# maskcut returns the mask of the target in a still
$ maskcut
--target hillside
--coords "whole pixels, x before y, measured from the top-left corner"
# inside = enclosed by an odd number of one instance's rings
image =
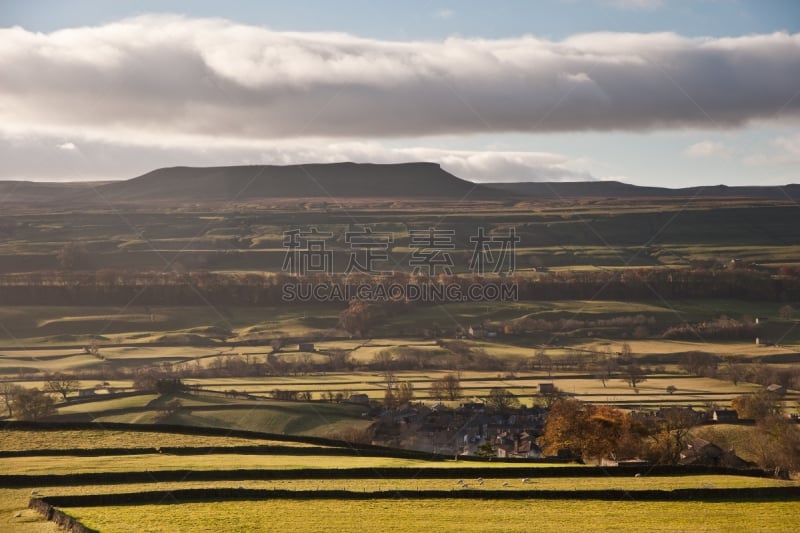
[[[413,163],[385,165],[346,163],[281,166],[238,166],[198,168],[186,167],[163,168],[126,181],[111,183],[99,188],[98,192],[109,201],[167,201],[190,202],[231,201],[266,198],[397,198],[402,197],[425,198],[458,198],[482,199],[503,197],[507,194],[456,177],[442,169],[437,163]]]
[[[65,197],[72,197],[78,195],[89,197],[92,188],[98,186],[102,182],[44,182],[22,181],[0,181],[0,204],[4,205],[13,204],[54,204],[61,201]]]
[[[781,186],[728,186],[724,185],[676,188],[638,186],[615,181],[581,181],[579,182],[517,182],[491,183],[491,187],[513,195],[530,196],[542,198],[567,198],[590,197],[623,198],[673,198],[677,197],[752,198],[775,200],[800,200],[800,185],[796,184]]]
[[[800,199],[800,185],[772,186],[714,186],[679,188],[650,187],[633,185],[615,181],[549,182],[509,182],[478,184],[460,178],[444,170],[436,163],[420,162],[396,164],[343,163],[277,166],[271,165],[160,168],[129,180],[98,182],[54,182],[0,181],[0,201],[5,205],[52,207],[104,207],[109,203],[177,205],[290,198],[350,199],[373,198],[396,199],[502,200],[515,197],[538,198],[669,198],[692,197],[715,198],[748,198],[783,201]]]

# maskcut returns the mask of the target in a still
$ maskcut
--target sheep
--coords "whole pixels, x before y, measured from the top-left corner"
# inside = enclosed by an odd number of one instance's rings
[[[504,487],[510,486],[509,485],[509,483],[507,482],[505,482],[501,485]]]

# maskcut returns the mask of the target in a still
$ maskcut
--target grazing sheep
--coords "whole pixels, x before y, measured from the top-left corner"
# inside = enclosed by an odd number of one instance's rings
[[[38,491],[36,490],[32,490],[31,493],[31,495],[37,495],[38,493]]]
[[[522,483],[528,483],[530,481],[529,478],[526,477],[521,480]]]
[[[509,486],[509,483],[508,482],[505,482],[501,485],[505,487]]]
[[[641,474],[640,473],[636,473],[634,477],[637,478],[641,477]]]

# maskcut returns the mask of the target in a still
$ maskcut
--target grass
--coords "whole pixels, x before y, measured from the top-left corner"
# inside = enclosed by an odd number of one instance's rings
[[[35,431],[31,430],[0,430],[0,450],[6,451],[17,450],[55,450],[69,448],[95,449],[108,448],[142,448],[173,447],[222,447],[255,445],[308,446],[308,444],[245,438],[174,434],[158,432],[103,430],[86,430]]]
[[[441,479],[417,479],[413,476],[420,470],[410,467],[407,479],[325,479],[214,481],[194,481],[189,473],[185,481],[103,485],[92,485],[64,487],[47,487],[37,490],[41,495],[130,493],[157,490],[174,490],[192,488],[236,488],[303,491],[328,490],[342,490],[354,492],[440,490],[464,490],[461,485],[447,473],[446,467],[440,467]],[[798,482],[789,482],[772,479],[741,476],[694,475],[688,476],[644,477],[640,478],[585,477],[559,478],[535,477],[524,483],[517,477],[483,477],[484,485],[479,485],[476,479],[463,479],[470,490],[485,491],[539,491],[628,490],[635,501],[637,491],[657,490],[749,488],[780,487],[798,486]],[[433,467],[420,465],[428,472]]]
[[[548,531],[554,528],[567,532],[584,532],[591,523],[590,531],[616,531],[628,529],[634,524],[641,531],[711,531],[725,532],[748,531],[786,531],[787,520],[796,513],[797,502],[636,502],[634,493],[631,500],[612,502],[565,500],[379,500],[375,501],[309,500],[240,501],[113,507],[67,508],[66,512],[84,521],[88,526],[104,532],[243,531],[394,531]],[[58,530],[36,514],[25,509],[30,493],[29,489],[0,489],[0,528],[11,533],[52,532]],[[46,495],[119,493],[152,490],[153,484],[50,487],[39,491]],[[265,482],[187,482],[158,484],[158,489],[237,487],[266,488]],[[424,480],[423,484],[438,484],[440,480]],[[24,514],[20,519],[11,518],[17,511]],[[683,478],[664,478],[669,481]],[[315,481],[314,486],[323,486]]]
[[[69,474],[89,472],[111,472],[177,470],[264,469],[388,467],[400,467],[419,468],[428,467],[432,464],[442,468],[462,466],[468,463],[458,462],[432,463],[420,460],[372,457],[310,456],[268,455],[242,455],[236,454],[189,456],[173,456],[165,454],[140,454],[136,455],[94,457],[81,457],[45,456],[33,458],[24,457],[0,458],[0,471],[6,474]],[[469,463],[469,465],[483,466],[483,463]]]
[[[219,399],[219,404],[192,399],[188,394],[181,397],[186,403],[182,409],[161,421],[171,424],[232,429],[295,435],[322,436],[331,436],[341,431],[365,429],[372,421],[361,416],[364,407],[351,404],[270,401],[252,402]],[[157,423],[160,415],[159,410],[164,401],[160,399],[151,404],[119,410],[94,409],[91,403],[74,406],[74,410],[63,413],[59,418],[73,420],[92,420],[100,422],[141,423]]]
[[[4,326],[0,339],[0,344],[11,346],[22,346],[56,344],[88,344],[94,336],[102,336],[99,342],[142,342],[154,339],[168,333],[185,333],[196,328],[219,326],[230,328],[243,336],[254,333],[279,336],[301,336],[323,329],[335,326],[341,305],[310,305],[303,306],[228,307],[219,310],[211,307],[154,307],[132,306],[128,308],[80,306],[38,306],[0,307],[0,322]]]
[[[586,531],[617,531],[634,525],[648,531],[751,531],[754,523],[763,531],[785,531],[786,518],[796,512],[797,502],[636,502],[636,490],[655,490],[797,486],[798,481],[788,482],[767,478],[721,475],[616,477],[532,477],[526,484],[518,477],[486,475],[485,468],[514,466],[506,463],[475,463],[460,461],[431,462],[419,460],[336,456],[211,454],[184,456],[154,454],[90,457],[49,456],[0,459],[0,471],[9,474],[62,474],[85,472],[153,472],[153,483],[71,485],[37,489],[41,495],[106,494],[197,488],[243,488],[252,489],[380,491],[405,490],[460,490],[449,468],[480,468],[485,479],[482,487],[472,479],[465,479],[473,490],[629,490],[629,498],[622,501],[447,499],[423,500],[404,499],[382,500],[253,500],[96,507],[63,509],[89,527],[105,532],[284,531],[536,531],[543,530]],[[98,430],[46,432],[8,430],[0,432],[0,449],[53,449],[79,445],[86,448],[126,446],[225,446],[268,443],[263,440]],[[358,468],[407,467],[409,476],[399,479],[351,479],[343,469],[341,479],[246,480],[242,481],[193,481],[190,473],[183,482],[156,482],[160,470],[276,469],[319,468]],[[31,489],[0,488],[0,530],[12,532],[56,532],[55,527],[25,508]],[[420,469],[434,469],[442,475],[432,479],[418,479]]]
[[[214,309],[210,307],[164,307],[123,309],[112,307],[56,307],[52,306],[0,307],[0,322],[3,326],[0,342],[9,348],[0,359],[0,367],[25,364],[46,370],[59,365],[86,366],[124,362],[132,365],[137,361],[182,360],[214,354],[216,349],[226,349],[215,337],[222,327],[230,329],[239,339],[316,336],[335,339],[319,343],[319,349],[355,349],[353,356],[360,361],[368,361],[379,349],[395,346],[412,345],[420,349],[436,351],[430,341],[395,337],[400,332],[417,332],[436,326],[450,330],[488,322],[497,326],[525,318],[549,320],[567,318],[593,320],[623,316],[643,315],[657,320],[656,329],[679,322],[708,320],[724,315],[739,318],[759,316],[774,320],[767,328],[781,328],[781,322],[777,321],[780,302],[705,300],[648,301],[583,300],[569,301],[466,303],[424,306],[391,317],[372,332],[375,340],[365,341],[346,340],[344,332],[335,329],[341,305],[301,305]],[[639,353],[674,352],[682,349],[701,349],[757,355],[772,353],[771,348],[750,346],[744,351],[745,343],[693,342],[667,341],[656,338],[637,342],[646,344]],[[509,342],[482,343],[481,347],[502,358],[524,357],[529,348],[516,346],[518,339],[511,338]],[[208,347],[164,348],[147,347],[145,343],[166,340],[194,339],[217,344]],[[108,361],[88,357],[70,362],[66,359],[83,356],[79,347],[90,343],[94,337],[100,337],[101,353]],[[789,345],[799,341],[788,322],[784,331],[772,331],[768,334]],[[561,339],[567,346],[587,342],[604,342],[600,327],[596,339]],[[47,346],[74,345],[79,352],[66,350],[46,351]],[[108,342],[142,344],[123,348],[102,348]],[[14,351],[15,347],[38,346],[42,351]],[[569,332],[556,332],[562,337]],[[656,343],[648,349],[646,343]]]
[[[119,398],[115,398],[106,400],[101,399],[97,401],[72,405],[66,405],[59,408],[59,414],[64,415],[77,414],[96,413],[109,410],[128,409],[145,408],[149,403],[158,398],[158,394],[144,394],[135,396]]]
[[[93,528],[109,533],[133,531],[142,532],[205,531],[247,532],[264,531],[300,532],[329,531],[345,532],[382,531],[393,532],[424,531],[493,532],[538,531],[585,532],[589,523],[591,531],[616,531],[633,527],[645,531],[750,532],[756,524],[759,531],[785,531],[797,509],[796,502],[709,503],[695,502],[578,501],[574,500],[544,501],[473,500],[465,501],[443,499],[421,501],[405,500],[350,501],[320,500],[310,505],[308,501],[248,501],[67,509],[68,513]]]

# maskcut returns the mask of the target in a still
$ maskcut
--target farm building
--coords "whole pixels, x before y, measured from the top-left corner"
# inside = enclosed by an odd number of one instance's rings
[[[786,389],[782,385],[776,384],[772,384],[766,387],[767,392],[778,395],[782,396],[786,394]]]
[[[738,421],[738,415],[737,411],[733,410],[725,409],[716,409],[711,412],[711,418],[714,422],[723,423],[730,423]]]
[[[693,439],[687,445],[686,449],[680,453],[679,465],[693,465],[722,466],[741,469],[749,467],[753,465],[744,460],[731,451],[726,451],[713,443],[700,439]]]
[[[540,383],[539,386],[539,392],[542,394],[551,394],[556,392],[556,388],[554,384],[555,383]]]
[[[369,398],[367,394],[361,393],[351,394],[348,400],[349,403],[354,403],[358,404],[369,405]]]
[[[533,441],[533,437],[526,432],[519,433],[503,432],[496,437],[496,453],[498,458],[542,458],[542,451]]]

